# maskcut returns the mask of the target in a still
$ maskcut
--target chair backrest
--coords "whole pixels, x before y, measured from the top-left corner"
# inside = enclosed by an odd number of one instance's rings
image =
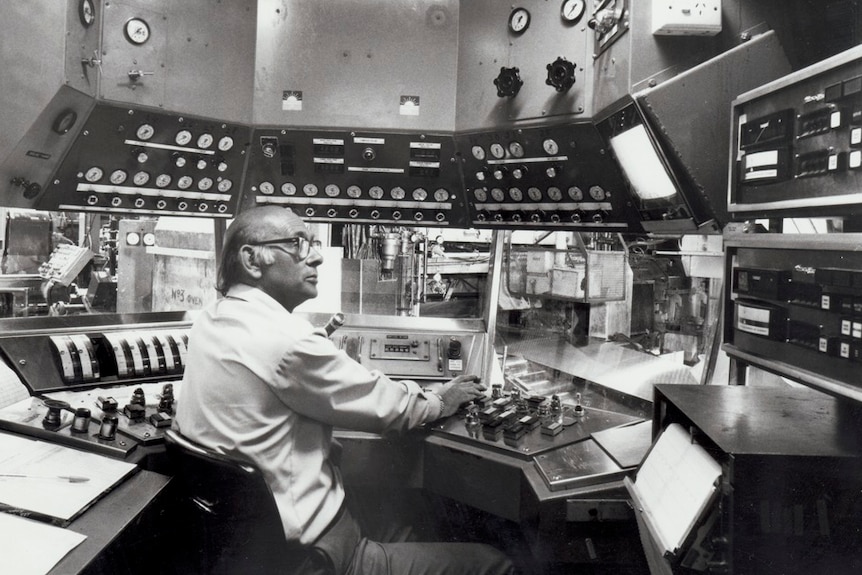
[[[183,516],[188,522],[189,534],[194,541],[194,561],[200,573],[213,574],[249,574],[288,573],[286,567],[295,563],[297,550],[286,541],[282,524],[272,492],[260,471],[254,464],[211,451],[189,440],[173,430],[168,430],[165,435],[167,453],[179,481],[184,505]]]

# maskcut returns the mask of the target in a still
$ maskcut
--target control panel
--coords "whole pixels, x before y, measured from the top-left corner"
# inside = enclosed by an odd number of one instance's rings
[[[862,49],[857,47],[740,96],[733,104],[732,170],[729,211],[741,216],[762,214],[803,215],[855,214],[862,211],[862,96]]]
[[[619,170],[605,150],[601,139],[593,123],[580,123],[456,135],[456,143],[462,164],[470,227],[478,227],[537,228],[606,231],[641,230],[636,213],[629,209],[629,197]]]
[[[341,132],[327,132],[310,130],[256,129],[253,135],[242,203],[244,209],[263,204],[274,204],[290,207],[308,222],[361,223],[436,226],[463,226],[463,199],[460,193],[460,174],[454,160],[454,144],[451,136],[428,134]]]
[[[236,213],[251,129],[245,126],[163,112],[128,108],[100,103],[93,110],[52,180],[36,203],[38,209],[120,213],[139,215],[175,215],[231,218]]]

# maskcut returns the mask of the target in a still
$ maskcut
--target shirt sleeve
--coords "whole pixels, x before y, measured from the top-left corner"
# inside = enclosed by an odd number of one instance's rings
[[[281,359],[273,385],[277,394],[291,409],[305,416],[334,426],[363,431],[377,432],[400,431],[415,428],[440,417],[443,407],[438,395],[424,392],[416,382],[408,380],[393,381],[379,371],[370,371],[333,345],[319,329],[295,340]]]

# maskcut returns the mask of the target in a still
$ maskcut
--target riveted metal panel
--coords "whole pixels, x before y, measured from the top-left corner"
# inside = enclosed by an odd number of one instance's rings
[[[460,3],[460,24],[458,66],[458,111],[456,124],[458,131],[500,127],[521,120],[570,115],[590,115],[592,98],[591,62],[588,49],[592,44],[592,31],[587,28],[587,13],[577,23],[567,24],[561,19],[561,3],[542,0],[525,0],[516,4],[530,12],[530,24],[524,32],[514,35],[507,26],[514,5],[496,0],[471,0]],[[545,82],[548,76],[547,65],[553,63],[559,56],[576,65],[574,86],[560,93]],[[518,68],[523,85],[515,97],[499,97],[494,82],[503,67]]]
[[[86,20],[82,14],[84,3],[80,0],[67,0],[66,15],[66,35],[65,70],[66,84],[92,97],[96,97],[100,78],[101,62],[100,40],[103,20],[101,13],[103,4],[102,0],[92,0],[90,16],[91,20]]]
[[[254,90],[254,124],[301,127],[330,127],[448,131],[454,129],[455,86],[458,33],[458,3],[454,0],[367,0],[360,2],[345,0],[261,0],[259,4],[257,50]],[[418,107],[402,109],[401,99],[406,96],[418,97]],[[288,92],[301,92],[301,100],[284,100]]]

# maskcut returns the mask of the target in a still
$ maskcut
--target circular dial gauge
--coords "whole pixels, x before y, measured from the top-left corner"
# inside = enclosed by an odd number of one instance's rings
[[[192,186],[193,180],[190,176],[182,176],[177,183],[178,188],[185,190]]]
[[[166,174],[160,174],[156,179],[156,186],[160,188],[164,188],[171,184],[172,179],[170,175]]]
[[[560,201],[562,198],[562,193],[560,189],[556,187],[548,187],[548,194],[549,198],[553,201]]]
[[[478,188],[474,190],[474,196],[478,202],[482,202],[483,203],[487,201],[487,191],[483,188]]]
[[[589,195],[590,193],[591,198],[597,201],[603,201],[606,197],[606,192],[602,187],[598,186],[591,186],[589,190]]]
[[[310,183],[303,186],[303,193],[308,196],[316,196],[319,192],[317,185]]]
[[[213,180],[208,177],[203,177],[198,182],[198,189],[201,191],[206,191],[211,188],[213,184]]]
[[[85,27],[91,26],[95,20],[96,16],[93,0],[80,0],[78,9],[80,22]]]
[[[127,177],[127,173],[123,170],[118,169],[112,172],[109,179],[112,184],[118,185],[122,184],[126,181]]]
[[[390,195],[392,199],[399,200],[404,199],[406,193],[404,189],[400,186],[396,186],[390,191]]]
[[[232,187],[232,181],[229,179],[223,179],[218,182],[217,189],[221,192],[228,192]]]
[[[133,177],[133,181],[135,185],[139,186],[143,186],[149,182],[150,176],[148,172],[144,171],[140,171],[135,173]]]
[[[197,145],[199,148],[206,149],[212,145],[214,140],[212,135],[208,133],[203,133],[198,137],[197,141]]]
[[[139,233],[133,231],[126,234],[126,244],[132,246],[136,246],[140,244],[141,238]]]
[[[334,184],[327,184],[324,189],[325,194],[329,197],[337,197],[340,193],[340,189],[338,185]]]
[[[176,134],[175,139],[175,143],[181,146],[187,145],[192,139],[192,133],[188,130],[181,130]]]
[[[93,183],[101,179],[104,174],[102,169],[94,166],[87,170],[84,177],[89,182]]]
[[[495,143],[490,146],[490,151],[493,157],[497,159],[502,159],[505,155],[505,149],[500,143]]]
[[[481,161],[485,159],[485,152],[483,147],[478,145],[472,146],[472,154],[475,159]]]
[[[145,141],[149,140],[153,136],[155,131],[152,125],[148,124],[141,124],[137,129],[136,134],[138,139]]]
[[[139,45],[143,44],[150,38],[150,28],[146,21],[139,17],[135,17],[128,20],[125,25],[124,30],[127,40],[134,44]]]
[[[571,200],[576,201],[582,201],[584,196],[583,192],[580,188],[576,186],[568,187],[568,195]]]
[[[541,201],[542,197],[542,194],[540,189],[536,187],[530,187],[527,192],[528,196],[532,201],[537,202]]]
[[[296,185],[290,182],[287,182],[281,185],[281,194],[290,196],[295,195],[297,190]]]
[[[524,150],[523,146],[518,142],[514,141],[509,144],[508,148],[511,155],[516,158],[520,158],[524,156]]]
[[[559,151],[559,147],[555,140],[551,139],[546,139],[543,143],[543,148],[545,152],[549,155],[556,155]]]
[[[234,141],[232,137],[228,136],[223,136],[218,143],[218,149],[221,151],[227,151],[231,149],[234,145]]]
[[[561,17],[565,23],[577,23],[583,15],[585,11],[585,0],[563,0],[561,7]]]
[[[361,195],[361,188],[356,185],[352,185],[347,188],[346,192],[348,197],[353,198],[359,198]]]
[[[146,232],[142,237],[143,243],[146,246],[151,246],[155,245],[155,237],[154,233],[150,232]]]
[[[374,186],[369,189],[369,194],[370,198],[377,200],[382,199],[384,192],[381,186]]]
[[[491,197],[497,202],[502,202],[505,198],[505,194],[501,188],[493,188],[491,191]]]
[[[530,12],[524,8],[518,7],[512,11],[509,17],[509,29],[516,34],[520,34],[526,31],[530,23]]]
[[[424,201],[427,197],[427,191],[423,188],[416,188],[412,193],[412,198],[416,201]]]
[[[434,197],[435,201],[440,202],[445,202],[450,198],[449,193],[446,189],[440,188],[434,192]]]
[[[509,189],[509,194],[510,198],[514,201],[519,202],[523,200],[523,194],[520,188],[514,187]]]

